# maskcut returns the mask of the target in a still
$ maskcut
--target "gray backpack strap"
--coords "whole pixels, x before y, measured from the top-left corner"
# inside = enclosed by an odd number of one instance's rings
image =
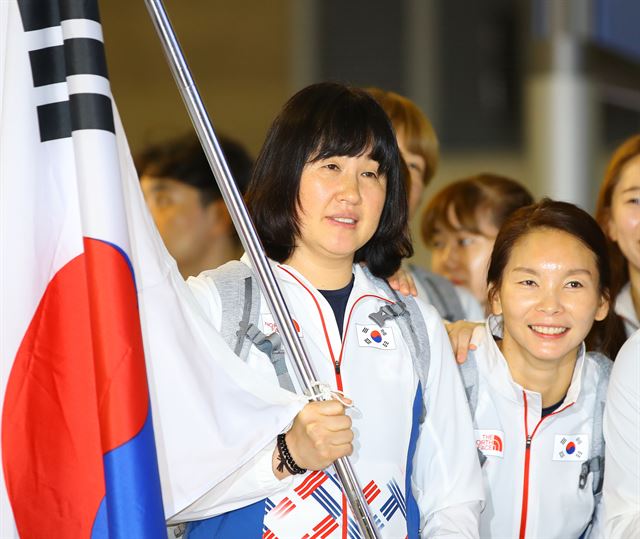
[[[268,336],[257,328],[260,310],[260,292],[251,269],[245,264],[239,261],[231,261],[215,269],[205,272],[215,283],[221,299],[222,313],[221,333],[224,340],[240,358],[246,361],[252,344],[268,356],[276,372],[280,387],[294,392],[294,387],[287,368],[284,352],[280,336],[275,332]]]
[[[473,352],[471,349],[468,353],[467,360],[462,364],[458,366],[467,397],[471,414],[474,418],[478,402],[479,376],[477,361]]]
[[[255,345],[258,349],[269,357],[278,378],[279,386],[294,393],[295,391],[287,366],[281,338],[279,334],[275,332],[268,336],[258,329],[256,325],[251,323],[246,334],[247,339]]]
[[[459,372],[464,386],[472,419],[475,427],[475,413],[478,401],[479,383],[479,374],[477,362],[474,352],[469,350],[466,362],[458,366]],[[477,450],[478,456],[481,466],[483,466],[487,458],[478,448]]]
[[[462,303],[454,286],[448,279],[420,268],[410,265],[411,272],[422,287],[423,287],[427,294],[426,300],[434,306],[442,318],[448,321],[465,320],[465,314]]]
[[[422,391],[425,392],[430,363],[430,347],[427,327],[419,307],[415,299],[411,296],[400,298],[399,294],[389,286],[388,281],[373,276],[368,269],[363,267],[365,274],[389,295],[395,299],[395,303],[383,306],[376,312],[369,315],[372,320],[382,328],[387,320],[394,319],[398,325],[404,340],[410,348],[412,360],[422,386]],[[424,408],[420,422],[424,421],[426,410]]]
[[[233,260],[215,269],[204,272],[206,276],[214,282],[221,300],[222,312],[220,332],[224,340],[234,352],[244,360],[247,358],[251,342],[245,339],[245,334],[250,323],[258,319],[260,304],[260,293],[252,283],[252,274],[250,268],[240,261]]]
[[[594,360],[599,374],[596,389],[595,401],[592,419],[592,432],[590,448],[590,456],[589,460],[583,463],[579,479],[579,488],[584,489],[587,482],[588,475],[592,473],[592,489],[594,495],[598,495],[602,490],[605,462],[604,458],[605,454],[605,442],[603,434],[603,419],[608,383],[613,363],[610,359],[598,352],[588,352],[587,356]]]

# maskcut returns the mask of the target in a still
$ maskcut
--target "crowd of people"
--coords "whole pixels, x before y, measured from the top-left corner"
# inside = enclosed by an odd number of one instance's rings
[[[423,112],[408,98],[376,88],[361,89],[334,83],[319,83],[300,90],[286,103],[269,130],[255,164],[238,144],[224,138],[222,147],[317,375],[336,398],[306,404],[289,427],[242,467],[169,520],[171,535],[193,539],[239,537],[289,538],[362,537],[332,464],[349,455],[380,537],[639,538],[640,532],[640,133],[625,141],[613,155],[600,190],[595,217],[567,201],[536,200],[521,182],[488,172],[452,181],[432,197],[418,216],[426,186],[436,173],[439,158],[437,134]],[[259,292],[257,305],[251,305],[246,287],[257,280],[242,250],[195,134],[148,149],[136,158],[141,186],[157,226],[198,304],[240,357],[268,383],[301,393],[294,366],[276,338],[275,320]],[[420,216],[422,240],[431,253],[431,268],[420,268],[405,262],[414,253],[407,223]]]

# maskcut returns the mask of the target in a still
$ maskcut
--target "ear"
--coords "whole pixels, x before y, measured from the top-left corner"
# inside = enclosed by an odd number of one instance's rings
[[[605,319],[609,311],[610,303],[608,299],[604,296],[601,296],[599,305],[594,317],[595,321],[601,321]]]
[[[489,289],[489,302],[491,307],[491,311],[493,315],[502,315],[502,309],[500,295],[499,291],[494,289]]]
[[[209,222],[209,228],[211,235],[215,238],[232,234],[229,229],[233,226],[230,216],[222,199],[218,199],[208,204],[206,208],[207,217]]]

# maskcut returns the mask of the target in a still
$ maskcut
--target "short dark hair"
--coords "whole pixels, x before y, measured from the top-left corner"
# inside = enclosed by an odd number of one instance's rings
[[[408,214],[406,189],[400,174],[400,158],[396,139],[388,118],[378,103],[366,91],[340,84],[324,82],[308,86],[290,98],[270,128],[257,160],[247,194],[247,203],[258,233],[268,256],[280,262],[287,260],[293,253],[296,239],[300,233],[298,210],[300,180],[304,166],[309,162],[333,156],[360,156],[367,150],[379,166],[379,172],[387,177],[386,197],[378,226],[372,238],[355,253],[355,262],[365,262],[373,274],[380,277],[388,277],[398,269],[402,258],[413,254],[408,229]]]
[[[555,229],[569,234],[577,239],[593,253],[598,271],[598,286],[600,294],[608,300],[611,300],[611,291],[612,277],[607,248],[607,240],[603,231],[591,215],[573,204],[544,198],[539,202],[516,210],[502,225],[495,242],[489,264],[487,278],[489,301],[493,298],[501,285],[504,271],[516,243],[527,234],[540,229]],[[610,308],[607,316],[603,321],[595,322],[586,340],[589,348],[598,350],[610,355],[612,344],[608,330],[613,322],[613,308]]]
[[[490,173],[482,173],[477,175],[466,177],[455,181],[446,186],[430,199],[423,212],[421,227],[422,237],[425,243],[429,245],[438,227],[454,228],[449,221],[449,209],[452,208],[463,229],[475,234],[481,234],[478,217],[479,212],[486,211],[492,224],[499,230],[504,221],[517,209],[533,203],[534,199],[528,190],[520,183],[510,178]]]
[[[191,132],[180,137],[151,146],[139,153],[134,160],[139,176],[147,175],[162,178],[170,178],[194,187],[200,192],[200,197],[203,207],[222,197],[205,154],[195,133]],[[245,192],[250,179],[253,162],[246,150],[238,143],[224,136],[218,136],[219,142],[235,181],[241,193]]]

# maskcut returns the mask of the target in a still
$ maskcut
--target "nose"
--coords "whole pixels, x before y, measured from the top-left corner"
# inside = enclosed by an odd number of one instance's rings
[[[341,174],[339,188],[337,195],[339,201],[354,205],[360,203],[362,199],[361,197],[360,186],[357,174],[358,173],[346,170]]]
[[[445,267],[452,270],[457,268],[459,266],[461,259],[461,249],[455,241],[447,242],[443,250],[443,262]]]
[[[536,309],[540,312],[551,315],[556,314],[562,311],[562,306],[560,300],[555,292],[551,290],[543,291],[541,296],[539,299]]]

